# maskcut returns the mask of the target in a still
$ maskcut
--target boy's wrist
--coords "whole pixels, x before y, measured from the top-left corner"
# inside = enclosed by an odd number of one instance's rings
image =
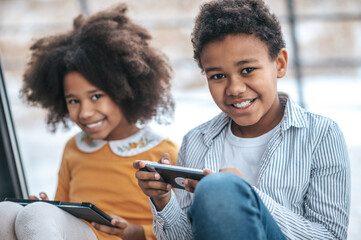
[[[162,211],[166,205],[167,205],[170,200],[171,196],[171,192],[170,191],[160,196],[150,197],[152,198],[150,198],[156,208],[157,211]]]

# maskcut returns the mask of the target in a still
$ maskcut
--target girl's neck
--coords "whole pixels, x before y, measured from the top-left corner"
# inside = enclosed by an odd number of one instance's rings
[[[103,139],[109,141],[114,140],[119,140],[127,138],[133,135],[139,131],[140,129],[135,125],[137,124],[130,124],[128,128],[124,128],[124,130],[115,135],[113,133],[112,137],[108,137],[105,139]]]

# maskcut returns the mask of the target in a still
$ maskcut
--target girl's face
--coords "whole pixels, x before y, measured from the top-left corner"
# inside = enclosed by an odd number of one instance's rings
[[[281,78],[285,75],[287,67],[287,53],[285,49],[282,49],[276,59],[272,60],[269,55],[267,45],[253,35],[239,34],[228,35],[222,40],[215,40],[205,45],[201,54],[201,62],[207,78],[210,92],[215,102],[222,111],[232,118],[232,131],[236,136],[243,137],[254,137],[259,136],[267,132],[277,125],[282,118],[284,109],[279,101],[277,90],[277,78]]]
[[[134,133],[138,130],[135,124],[129,124],[118,105],[103,91],[99,89],[86,80],[79,72],[69,72],[64,79],[64,93],[67,106],[70,117],[77,125],[93,139],[114,140],[126,138]]]

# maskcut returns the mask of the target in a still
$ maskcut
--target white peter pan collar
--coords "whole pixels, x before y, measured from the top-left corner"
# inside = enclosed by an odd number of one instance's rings
[[[147,127],[145,127],[133,135],[125,139],[108,141],[102,140],[95,140],[90,138],[85,132],[81,132],[76,135],[76,144],[79,150],[89,153],[94,152],[98,150],[108,143],[110,148],[114,154],[123,157],[133,156],[146,151],[152,148],[157,145],[165,138],[157,134]]]

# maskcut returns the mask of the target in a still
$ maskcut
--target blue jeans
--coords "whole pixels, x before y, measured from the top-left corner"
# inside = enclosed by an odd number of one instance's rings
[[[194,196],[193,203],[190,208],[188,213],[191,220],[193,234],[195,239],[205,239],[209,240],[216,239],[234,240],[235,239],[258,239],[281,240],[286,239],[277,224],[257,194],[249,184],[240,177],[231,173],[222,172],[209,175],[202,179],[197,186]]]

